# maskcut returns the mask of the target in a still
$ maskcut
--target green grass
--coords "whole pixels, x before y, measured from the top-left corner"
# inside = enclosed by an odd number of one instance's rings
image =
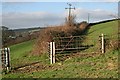
[[[38,71],[27,73],[18,72],[16,73],[10,73],[2,76],[5,78],[99,78],[118,78],[118,54],[120,51],[116,50],[108,50],[107,52],[103,54],[93,55],[89,57],[85,57],[85,56],[82,57],[78,56],[71,58],[68,59],[63,62],[56,62],[56,63],[52,65],[48,64],[50,62],[47,62],[47,66],[51,66],[47,69],[45,69]],[[49,58],[45,55],[41,56],[29,56],[29,54],[33,47],[34,41],[35,40],[26,42],[11,46],[11,62],[13,66],[18,66],[29,62],[33,62],[39,60],[46,61],[44,60]],[[100,34],[103,33],[109,36],[112,36],[113,34],[116,36],[117,34],[117,21],[112,21],[110,22],[104,23],[96,25],[93,26],[89,29],[88,34],[86,37],[86,43],[93,44],[93,42],[96,44],[96,40],[98,40],[98,35],[102,35]],[[91,38],[91,37],[95,39],[95,41],[91,41],[90,43],[89,38]],[[88,51],[89,52],[88,54],[95,49],[93,49],[89,48]],[[114,37],[114,38],[118,38],[116,37]],[[95,46],[98,47],[98,45]]]
[[[54,68],[49,69],[36,72],[28,73],[16,73],[5,75],[4,77],[22,78],[54,78],[52,77],[57,78],[89,78],[87,77],[91,78],[95,78],[97,77],[104,78],[111,78],[109,77],[117,78],[118,76],[117,62],[118,60],[118,52],[116,51],[111,51],[113,52],[109,52],[104,55],[99,55],[95,57],[91,57],[85,58],[85,57],[81,59],[81,57],[72,58],[65,61],[64,61],[62,65],[60,65],[57,63],[56,63],[50,66],[54,66]],[[113,64],[115,66],[109,66],[109,64]]]
[[[25,56],[28,56],[30,52],[31,50],[32,52],[33,43],[34,45],[34,40],[30,40],[32,41],[29,41],[18,44],[11,46],[10,47],[11,53],[10,57],[11,55],[11,66],[15,66],[14,67],[22,65],[22,64],[27,62],[26,59],[27,57]]]
[[[117,20],[113,21],[108,22],[95,25],[91,26],[87,33],[86,38],[83,42],[83,44],[91,45],[95,45],[87,50],[85,51],[88,52],[93,52],[91,51],[95,52],[96,50],[96,52],[100,49],[101,43],[100,45],[99,39],[102,39],[98,36],[101,36],[102,32],[104,34],[104,38],[106,39],[113,40],[117,40],[118,38],[118,33],[117,35],[118,31],[118,21]]]
[[[112,22],[108,22],[95,25],[90,28],[87,34],[88,36],[92,36],[92,38],[99,38],[96,36],[101,36],[102,32],[104,35],[111,36],[117,36],[118,28],[118,21],[110,21]]]
[[[21,43],[11,46],[10,45],[11,55],[10,53],[11,61],[11,66],[13,67],[17,67],[22,66],[26,64],[33,63],[33,62],[42,60],[43,57],[39,56],[35,56],[30,53],[32,52],[35,41],[36,40],[31,40],[29,41],[28,41]],[[45,55],[44,58],[46,57]]]

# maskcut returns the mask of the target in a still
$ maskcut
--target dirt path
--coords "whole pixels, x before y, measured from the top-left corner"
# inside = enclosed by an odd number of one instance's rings
[[[29,72],[33,72],[41,70],[46,68],[46,66],[44,66],[40,63],[35,63],[37,64],[30,64],[32,65],[22,67],[15,70],[12,72],[23,72],[24,73]]]

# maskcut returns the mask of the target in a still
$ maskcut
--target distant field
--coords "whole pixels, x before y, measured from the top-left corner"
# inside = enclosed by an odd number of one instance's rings
[[[101,53],[95,54],[89,54],[89,53],[83,56],[82,57],[79,53],[77,54],[73,57],[71,57],[62,62],[58,62],[52,65],[49,64],[49,63],[48,55],[36,56],[32,56],[29,54],[33,47],[34,41],[35,40],[29,41],[15,45],[11,46],[11,62],[12,66],[17,66],[32,62],[42,60],[40,61],[45,62],[45,66],[42,65],[38,67],[43,67],[38,70],[32,70],[35,66],[29,71],[31,72],[19,72],[19,71],[15,73],[10,73],[2,76],[5,78],[118,78],[118,54],[120,51],[116,50],[110,50],[108,51],[104,54],[99,54]],[[110,36],[115,36],[113,37],[117,38],[117,32],[118,28],[117,21],[110,21],[112,22],[108,22],[95,25],[90,28],[87,35],[86,36],[86,40],[88,40],[90,38],[98,39],[98,35],[101,35],[101,33],[105,33],[103,34]],[[89,48],[89,49],[91,52],[91,48]],[[89,41],[85,41],[87,42]],[[46,60],[47,58],[48,60]]]

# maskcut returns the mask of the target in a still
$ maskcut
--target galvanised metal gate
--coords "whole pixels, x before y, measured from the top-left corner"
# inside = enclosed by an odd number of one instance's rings
[[[55,46],[55,51],[56,55],[58,53],[65,53],[63,54],[68,53],[74,53],[82,51],[87,52],[87,49],[91,48],[95,49],[93,51],[99,52],[100,50],[100,48],[101,44],[100,46],[99,42],[100,44],[99,39],[91,39],[93,38],[89,39],[86,40],[85,36],[72,36],[70,37],[56,37],[54,38]]]

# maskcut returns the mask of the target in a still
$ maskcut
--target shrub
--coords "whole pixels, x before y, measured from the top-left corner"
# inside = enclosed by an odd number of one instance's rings
[[[75,24],[72,26],[70,26],[67,24],[59,26],[51,26],[47,28],[40,31],[39,37],[37,41],[36,42],[35,46],[34,47],[33,54],[38,55],[42,54],[43,53],[47,53],[48,51],[48,46],[49,44],[48,43],[54,40],[52,39],[55,37],[66,37],[73,36],[77,36],[84,32],[88,25],[86,22],[82,22],[79,24]]]

